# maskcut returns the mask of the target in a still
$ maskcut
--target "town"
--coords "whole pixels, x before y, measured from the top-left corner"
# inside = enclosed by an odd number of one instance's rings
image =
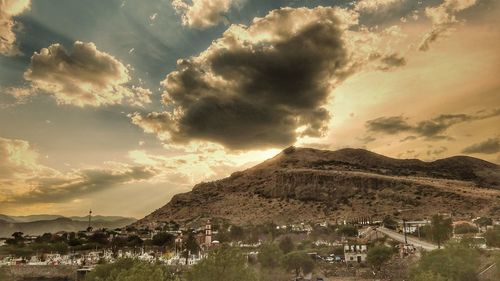
[[[93,229],[89,213],[89,225],[87,229],[77,232],[67,232],[47,233],[37,236],[16,232],[10,237],[0,239],[0,267],[16,280],[38,274],[45,278],[61,278],[47,280],[83,280],[100,266],[126,260],[165,266],[171,269],[173,277],[180,278],[214,253],[226,248],[237,249],[244,258],[244,264],[259,265],[260,270],[269,269],[274,271],[275,280],[345,280],[333,278],[376,278],[380,280],[406,280],[410,265],[417,263],[423,253],[456,245],[482,253],[480,272],[474,272],[484,280],[492,280],[498,266],[494,260],[500,251],[500,219],[480,217],[468,220],[454,220],[450,215],[440,214],[428,219],[416,220],[399,219],[388,216],[376,219],[371,217],[338,220],[334,223],[316,223],[282,224],[268,223],[250,226],[237,226],[216,218],[207,218],[200,221],[199,225],[184,226],[172,221],[156,222],[144,227],[129,226],[116,229]],[[282,270],[275,270],[282,266]]]

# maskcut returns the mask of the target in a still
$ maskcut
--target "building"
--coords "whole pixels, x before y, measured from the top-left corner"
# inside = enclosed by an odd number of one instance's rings
[[[346,244],[345,246],[344,244],[344,252],[345,262],[348,263],[362,263],[366,262],[367,254],[367,246],[365,245],[350,245]]]
[[[209,247],[210,246],[212,245],[212,237],[211,222],[209,218],[205,227],[205,239],[204,244]]]

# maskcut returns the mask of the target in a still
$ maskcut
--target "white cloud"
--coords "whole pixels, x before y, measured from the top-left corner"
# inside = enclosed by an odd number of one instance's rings
[[[374,12],[379,10],[386,9],[396,4],[404,2],[406,0],[361,0],[355,3],[354,9],[358,11],[369,12]]]
[[[173,8],[181,15],[183,25],[199,29],[205,29],[217,25],[224,20],[225,15],[229,12],[230,8],[238,1],[232,0],[194,0],[190,1],[182,0],[173,0],[172,3]]]
[[[31,0],[0,0],[0,54],[3,55],[8,55],[8,56],[20,54],[20,52],[16,46],[16,36],[14,32],[14,28],[16,24],[13,17],[17,16],[30,9]]]
[[[68,104],[81,107],[88,106],[96,106],[126,103],[137,106],[141,106],[150,102],[150,91],[141,87],[127,86],[130,81],[129,69],[114,57],[97,49],[94,43],[84,43],[78,41],[74,43],[73,50],[69,53],[61,44],[54,44],[33,55],[29,66],[24,74],[24,78],[29,81],[34,89],[52,95],[59,104]]]

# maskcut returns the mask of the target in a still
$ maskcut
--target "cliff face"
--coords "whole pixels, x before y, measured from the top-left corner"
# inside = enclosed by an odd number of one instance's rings
[[[425,162],[414,159],[406,160],[394,159],[359,149],[345,149],[337,151],[329,151],[301,148],[288,148],[273,158],[245,171],[233,173],[230,177],[218,181],[196,185],[191,192],[177,195],[166,205],[139,221],[139,226],[153,222],[173,220],[188,223],[209,217],[223,218],[239,224],[260,223],[268,221],[280,222],[325,221],[354,218],[360,216],[378,216],[391,215],[401,210],[412,210],[404,216],[415,218],[429,216],[438,212],[453,213],[457,216],[484,215],[498,215],[500,211],[500,169],[498,165],[477,159],[463,156],[444,159],[432,162]]]

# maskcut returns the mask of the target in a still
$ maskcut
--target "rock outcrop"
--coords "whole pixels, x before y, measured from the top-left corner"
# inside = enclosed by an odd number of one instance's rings
[[[421,218],[440,212],[452,213],[456,216],[498,215],[500,211],[500,169],[498,165],[474,158],[462,156],[453,157],[432,162],[426,162],[415,159],[394,159],[360,149],[346,149],[331,151],[292,147],[286,149],[273,158],[245,171],[233,173],[230,177],[220,180],[196,185],[191,192],[175,195],[168,204],[137,222],[138,225],[171,220],[189,224],[208,217],[225,219],[238,224],[256,224],[270,221],[279,222],[330,221],[366,216],[379,217],[398,214],[403,210],[412,210],[404,215],[409,218]]]

